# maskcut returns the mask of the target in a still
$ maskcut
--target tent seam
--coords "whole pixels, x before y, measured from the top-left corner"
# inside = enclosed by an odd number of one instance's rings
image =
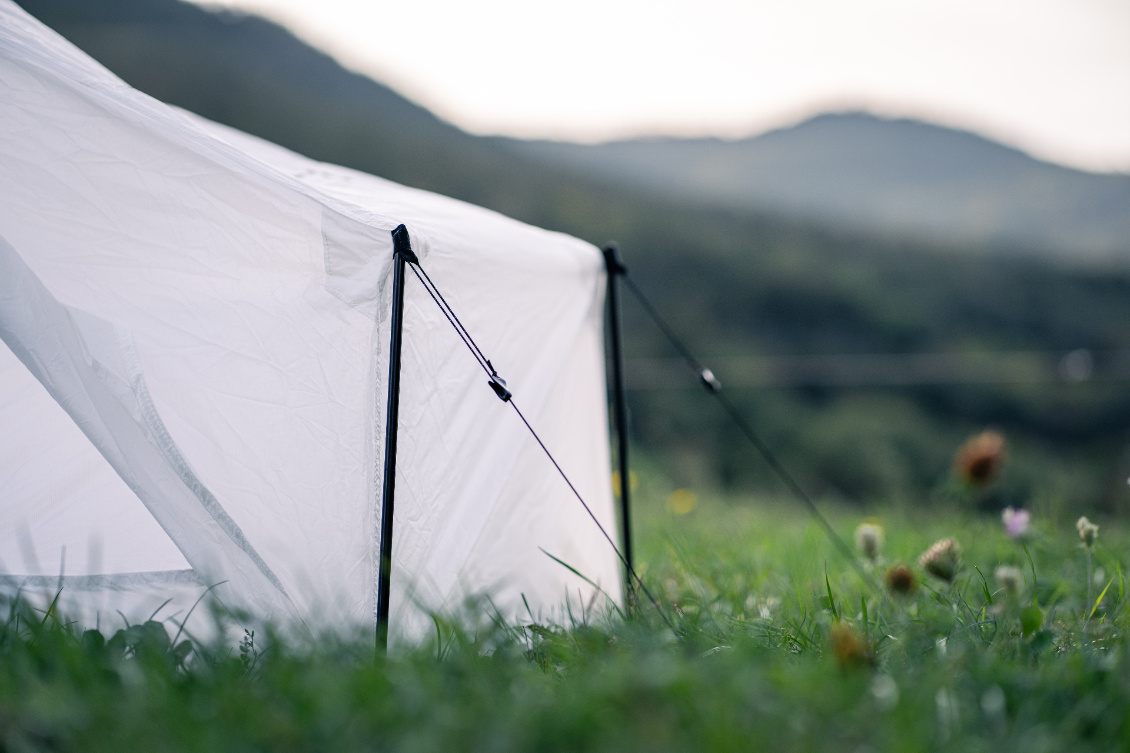
[[[290,601],[289,596],[278,578],[250,543],[240,527],[192,470],[169,433],[153,403],[133,340],[127,332],[119,329],[119,346],[125,368],[145,426],[152,432],[154,444],[165,458],[177,475],[223,532],[249,557],[254,565],[280,593]]]

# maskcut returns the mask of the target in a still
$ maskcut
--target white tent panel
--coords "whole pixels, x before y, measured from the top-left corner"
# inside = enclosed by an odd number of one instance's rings
[[[355,595],[350,612],[356,619],[366,612],[365,575],[348,584],[348,565],[367,558],[371,511],[348,505],[353,517],[328,531],[323,505],[311,504],[311,491],[330,496],[344,483],[355,501],[371,473],[357,456],[369,422],[355,406],[371,389],[369,359],[376,324],[336,298],[317,282],[325,279],[321,205],[291,187],[256,174],[254,162],[201,135],[185,117],[143,97],[97,68],[76,82],[45,53],[42,69],[19,57],[0,67],[0,78],[11,96],[2,100],[4,137],[0,144],[6,191],[0,213],[0,232],[8,239],[12,272],[1,280],[14,314],[5,324],[26,351],[43,350],[56,332],[72,327],[72,311],[95,312],[113,334],[98,363],[122,363],[115,391],[86,360],[93,343],[76,329],[71,340],[37,357],[48,369],[36,377],[51,382],[50,368],[65,350],[75,369],[91,371],[70,380],[58,377],[56,400],[76,396],[82,405],[67,408],[79,424],[106,424],[95,443],[132,485],[208,584],[226,582],[236,601],[270,617],[300,616],[339,585]],[[302,411],[285,409],[312,389],[324,407],[311,430]],[[15,281],[23,274],[48,312],[14,327],[15,317],[29,310],[28,290]],[[193,413],[208,427],[180,437],[179,417]],[[362,228],[376,238],[375,248],[390,246],[382,229]],[[326,583],[310,583],[314,572],[333,573]],[[53,48],[64,45],[41,32],[38,39]],[[269,565],[261,547],[279,556]],[[322,440],[325,433],[336,435],[336,445]],[[337,411],[334,398],[349,393]],[[291,591],[308,596],[297,605]]]
[[[499,604],[520,604],[522,595],[552,612],[564,602],[563,584],[578,582],[541,550],[549,551],[597,582],[616,600],[620,596],[619,564],[614,551],[517,417],[487,386],[485,375],[418,280],[408,272],[398,458],[397,504],[394,581],[407,585],[412,598],[394,600],[394,607],[457,608],[459,598],[487,594]],[[322,193],[359,206],[378,206],[400,218],[414,231],[429,275],[514,393],[516,401],[611,535],[615,536],[604,403],[602,313],[604,271],[597,249],[578,240],[506,222],[495,213],[344,168],[312,162],[280,147],[202,120],[200,127]],[[378,373],[387,371],[386,352]]]
[[[108,578],[77,581],[74,589],[128,596],[138,609],[163,587],[156,576],[130,590],[125,574],[171,570],[164,586],[182,602],[209,584],[229,604],[278,620],[353,622],[372,620],[382,465],[392,227],[405,222],[425,267],[515,392],[517,403],[560,460],[608,532],[614,531],[604,401],[601,319],[604,274],[597,249],[576,239],[531,228],[485,210],[305,158],[160,104],[126,86],[8,1],[0,0],[0,338],[6,345],[0,406],[5,445],[18,446],[33,434],[61,449],[33,465],[0,459],[0,477],[20,480],[0,488],[0,521],[25,521],[33,548],[53,551],[76,537],[119,525],[135,543],[90,567]],[[394,632],[412,634],[422,609],[454,608],[468,594],[488,593],[511,615],[525,598],[537,609],[555,610],[567,594],[592,590],[540,550],[559,556],[619,598],[616,554],[508,407],[497,400],[477,366],[419,283],[410,276],[407,295],[394,556]],[[14,578],[47,575],[25,571],[15,538],[0,535],[0,560]],[[36,502],[53,483],[65,492],[50,504]],[[101,528],[81,516],[96,508]]]
[[[618,604],[621,596],[620,566],[610,542],[593,538],[594,522],[576,498],[561,494],[561,480],[548,467],[544,473],[526,478],[513,474],[499,493],[500,502],[485,523],[469,554],[467,571],[463,575],[469,582],[489,584],[488,592],[502,603],[513,603],[524,593],[546,593],[560,588],[557,599],[540,604],[546,609],[538,618],[565,619],[559,612],[567,598],[576,616],[589,605],[598,615],[610,609],[609,598]],[[593,360],[602,358],[603,341],[599,335],[600,305],[588,314],[598,325],[584,328],[571,349],[551,391],[555,399],[548,401],[540,417],[541,435],[584,499],[601,519],[607,532],[618,542],[617,529],[609,523],[606,514],[610,472],[607,443],[599,442],[572,442],[568,439],[589,432],[587,415],[577,407],[598,404],[604,399],[603,386],[584,376]],[[599,585],[605,595],[596,595],[572,581],[561,582],[554,579],[555,571],[544,567],[550,555],[570,565]],[[515,465],[535,469],[549,465],[536,443],[524,442]],[[549,510],[528,504],[530,499],[552,501]],[[593,469],[597,472],[576,473],[582,469]]]
[[[20,427],[20,431],[0,432],[0,486],[6,499],[20,499],[22,504],[0,504],[0,572],[45,576],[189,570],[187,561],[135,495],[58,404],[7,347],[0,343],[0,394],[6,397],[0,405],[0,427]]]

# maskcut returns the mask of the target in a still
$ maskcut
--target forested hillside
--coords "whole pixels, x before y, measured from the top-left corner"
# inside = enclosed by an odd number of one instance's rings
[[[175,0],[19,0],[20,4],[135,86],[155,97],[309,155],[480,204],[533,223],[572,233],[596,243],[617,239],[633,276],[703,357],[941,352],[959,360],[974,352],[1029,351],[1063,354],[1083,348],[1093,353],[1094,379],[1050,381],[1034,371],[1029,379],[848,387],[818,382],[733,391],[734,398],[811,490],[855,498],[946,499],[949,454],[957,438],[992,423],[1012,441],[1012,464],[1000,488],[980,501],[987,506],[1011,502],[1099,500],[1110,510],[1125,504],[1130,457],[1130,404],[1121,352],[1130,349],[1130,275],[1098,268],[1080,269],[1005,253],[954,253],[954,248],[857,229],[848,232],[759,206],[709,205],[523,156],[508,140],[473,138],[379,84],[345,69],[272,23],[254,17],[213,12]],[[775,490],[774,482],[702,395],[681,388],[632,392],[633,430],[647,458],[661,458],[671,485],[735,484]],[[629,300],[625,319],[630,356],[670,356],[670,349]]]

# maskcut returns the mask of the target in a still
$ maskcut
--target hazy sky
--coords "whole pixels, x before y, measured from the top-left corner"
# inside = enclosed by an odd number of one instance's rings
[[[745,136],[831,109],[863,108],[884,114],[913,116],[977,131],[1042,157],[1092,169],[1130,171],[1130,0],[573,0],[564,4],[529,0],[209,0],[204,4],[237,6],[274,18],[356,70],[367,73],[470,132],[589,141],[646,134]]]

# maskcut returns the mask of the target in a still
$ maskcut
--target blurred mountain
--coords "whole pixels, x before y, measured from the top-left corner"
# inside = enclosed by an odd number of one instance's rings
[[[927,236],[948,244],[1056,254],[1076,258],[1130,261],[1130,175],[1089,173],[1037,160],[1022,152],[974,134],[907,119],[886,119],[859,112],[820,115],[794,126],[743,140],[697,139],[642,139],[587,145],[553,142],[514,142],[520,153],[581,172],[673,197],[739,209],[768,209],[894,236]]]

